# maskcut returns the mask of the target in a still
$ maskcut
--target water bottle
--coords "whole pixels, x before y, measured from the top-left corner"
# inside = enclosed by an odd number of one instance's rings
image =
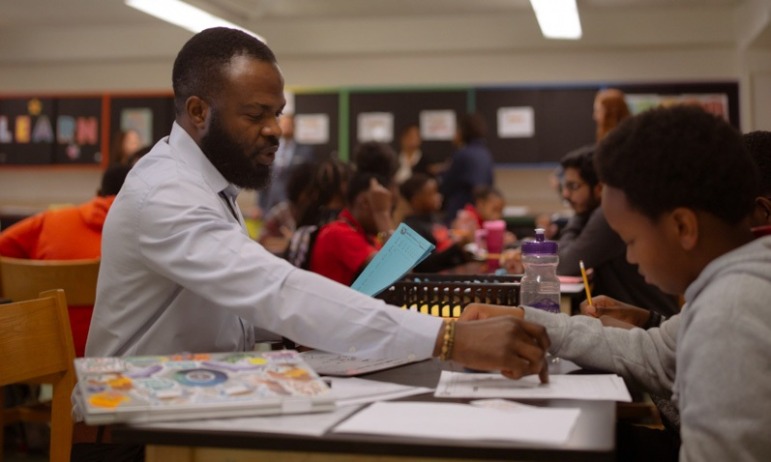
[[[520,304],[533,307],[555,313],[560,313],[560,283],[556,274],[556,270],[559,260],[557,252],[558,246],[556,242],[545,240],[544,229],[537,228],[535,240],[527,242],[522,245],[522,261],[524,268],[524,274],[521,281],[520,292]]]

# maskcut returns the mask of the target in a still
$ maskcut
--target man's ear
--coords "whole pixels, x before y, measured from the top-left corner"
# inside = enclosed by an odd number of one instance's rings
[[[602,193],[603,187],[603,183],[597,183],[592,189],[593,194],[595,199],[601,200]]]
[[[672,226],[671,230],[676,236],[683,250],[689,251],[696,247],[699,240],[699,222],[697,214],[692,209],[680,207],[669,212],[669,219]]]
[[[185,107],[188,117],[193,125],[201,132],[205,132],[208,125],[210,110],[209,104],[198,96],[191,96],[186,100]]]
[[[755,205],[752,216],[753,220],[753,225],[756,226],[771,225],[771,198],[760,196],[755,199]]]

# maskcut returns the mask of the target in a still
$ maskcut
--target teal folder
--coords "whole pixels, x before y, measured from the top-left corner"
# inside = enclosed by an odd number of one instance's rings
[[[426,240],[408,226],[402,223],[398,226],[396,230],[383,247],[375,256],[360,275],[354,282],[351,287],[356,290],[371,296],[375,296],[403,277],[409,271],[427,257],[433,250],[435,246]]]

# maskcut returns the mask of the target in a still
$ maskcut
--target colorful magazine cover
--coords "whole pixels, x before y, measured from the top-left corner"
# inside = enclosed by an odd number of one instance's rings
[[[334,402],[328,386],[295,350],[265,352],[185,354],[165,356],[109,357],[76,358],[75,362],[78,384],[75,397],[87,424],[96,424],[231,417],[270,414],[316,412],[334,409]]]

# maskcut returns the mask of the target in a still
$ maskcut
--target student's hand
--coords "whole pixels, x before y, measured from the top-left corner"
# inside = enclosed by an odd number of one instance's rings
[[[521,249],[509,249],[504,251],[501,255],[500,260],[500,265],[505,269],[507,273],[514,274],[521,274],[525,271],[521,259]]]
[[[458,319],[460,321],[482,320],[502,316],[513,316],[520,319],[524,319],[524,311],[518,307],[478,303],[472,303],[463,308],[461,315]]]
[[[393,200],[391,191],[380,184],[375,178],[371,178],[369,188],[366,194],[366,198],[371,208],[373,213],[386,213],[390,215],[392,208],[392,202]]]
[[[498,316],[472,321],[459,320],[455,326],[455,339],[451,359],[467,367],[479,370],[500,370],[501,374],[509,378],[516,379],[532,374],[538,374],[542,383],[548,383],[548,366],[546,362],[545,355],[550,345],[550,341],[545,328],[537,324],[528,322],[513,316]]]
[[[648,321],[650,316],[650,311],[631,305],[627,304],[606,296],[601,295],[592,298],[593,306],[590,306],[587,301],[583,301],[580,305],[580,310],[582,314],[594,317],[600,319],[604,325],[616,327],[628,328],[635,327],[644,327]]]

